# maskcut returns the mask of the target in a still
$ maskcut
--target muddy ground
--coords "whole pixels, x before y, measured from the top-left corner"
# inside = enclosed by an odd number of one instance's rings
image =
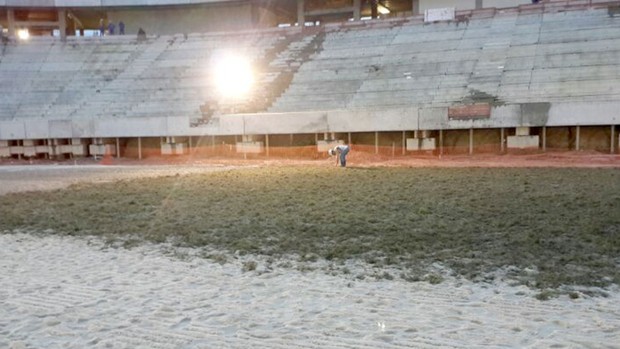
[[[0,196],[0,232],[27,231],[49,234],[102,236],[111,243],[131,247],[145,240],[158,242],[171,241],[180,246],[210,247],[204,256],[225,263],[230,255],[261,255],[275,264],[286,264],[284,256],[312,262],[320,259],[329,260],[339,273],[350,273],[344,262],[355,258],[387,270],[381,274],[355,276],[416,281],[442,282],[442,273],[428,272],[438,265],[445,266],[454,273],[475,281],[492,281],[497,270],[503,270],[513,282],[544,290],[558,290],[564,287],[602,287],[620,283],[620,170],[600,164],[617,162],[604,156],[598,165],[543,167],[530,160],[531,167],[506,167],[504,162],[496,162],[497,166],[460,166],[457,160],[454,166],[404,166],[392,163],[381,166],[359,162],[352,155],[351,167],[344,169],[333,166],[331,161],[297,162],[238,162],[233,169],[217,163],[215,173],[208,165],[168,166],[155,175],[156,168],[140,167],[131,176],[113,175],[96,184],[84,179],[71,181],[71,170],[61,170],[69,189],[13,193]],[[3,187],[18,185],[19,171],[4,170],[0,175]],[[38,182],[47,181],[44,170]],[[129,171],[122,166],[113,173]]]

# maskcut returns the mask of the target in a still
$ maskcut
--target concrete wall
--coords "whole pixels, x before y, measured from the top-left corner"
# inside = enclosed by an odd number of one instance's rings
[[[526,4],[530,4],[533,2],[530,0],[483,0],[483,7],[488,8],[492,7],[499,8],[515,7],[516,6]]]
[[[550,105],[548,117],[528,116],[521,105],[510,105],[493,108],[489,119],[461,120],[448,120],[447,108],[398,108],[386,110],[339,110],[323,112],[306,112],[271,114],[243,114],[222,116],[213,123],[200,127],[190,127],[189,117],[102,118],[92,119],[43,120],[38,118],[31,118],[7,121],[0,121],[0,140],[64,138],[190,136],[210,135],[273,134],[306,134],[330,132],[378,132],[421,130],[456,130],[500,128],[508,128],[522,126],[538,127],[543,126],[553,127],[557,126],[616,125],[620,124],[620,102],[581,103],[559,103]],[[551,138],[549,144],[555,143]]]
[[[450,149],[450,153],[459,154],[465,154],[469,152],[469,140],[470,134],[469,130],[454,130],[450,131],[444,132],[443,139],[443,146]],[[444,149],[445,152],[448,149]]]
[[[586,151],[596,151],[605,152],[609,150],[611,145],[611,126],[580,126],[579,131],[579,150]],[[577,146],[577,126],[569,127],[548,127],[546,130],[546,148],[552,150],[575,150]],[[619,141],[616,134],[615,142]],[[617,148],[617,144],[614,144],[614,148]]]
[[[521,105],[510,105],[493,108],[489,119],[459,120],[449,120],[446,108],[399,108],[380,110],[343,110],[270,114],[250,114],[224,115],[212,123],[202,127],[190,127],[189,117],[137,117],[125,119],[113,118],[50,120],[35,118],[6,121],[0,121],[0,140],[27,139],[110,137],[137,137],[218,135],[263,134],[306,134],[330,132],[380,132],[418,130],[442,130],[508,128],[521,126],[538,127],[572,126],[579,125],[585,126],[616,125],[620,124],[620,102],[580,103],[556,103],[549,106],[547,115],[529,115],[528,110]]]
[[[420,0],[419,5],[420,13],[424,13],[425,10],[433,8],[449,8],[453,7],[457,10],[466,10],[475,9],[476,0]]]
[[[235,134],[235,130],[245,130],[249,133],[261,134],[330,132],[360,132],[416,130],[463,129],[475,128],[477,129],[528,126],[607,125],[620,124],[620,114],[613,109],[620,108],[620,102],[600,102],[598,103],[567,103],[515,105],[500,106],[493,108],[489,119],[452,120],[448,118],[447,108],[401,108],[374,110],[361,110],[349,111],[343,110],[273,114],[257,114],[224,116],[220,119],[218,127],[208,131],[225,134]]]
[[[453,7],[457,10],[467,10],[476,9],[476,0],[420,0],[420,7],[419,5],[420,14],[423,14],[426,9],[437,8],[449,8]],[[485,8],[502,8],[515,7],[524,4],[531,4],[532,0],[483,0],[482,5]]]
[[[275,27],[279,22],[278,16],[271,11],[265,8],[258,6],[253,6],[252,9],[253,16],[252,14],[254,24],[259,27],[265,28],[266,27]]]
[[[196,33],[212,31],[222,31],[252,29],[253,25],[252,5],[248,4],[230,4],[225,6],[205,6],[170,8],[159,8],[155,9],[133,8],[107,11],[108,20],[117,23],[122,20],[125,24],[125,34],[136,34],[141,27],[149,35],[162,35],[182,33]]]
[[[180,136],[201,133],[189,129],[189,117],[145,117],[128,119],[108,118],[91,120],[85,119],[63,120],[43,120],[36,118],[6,121],[0,121],[0,140],[23,139],[77,138],[136,137]]]
[[[591,150],[603,152],[607,151],[610,147],[611,143],[610,135],[611,136],[611,127],[580,127],[580,150],[584,150],[586,151]]]

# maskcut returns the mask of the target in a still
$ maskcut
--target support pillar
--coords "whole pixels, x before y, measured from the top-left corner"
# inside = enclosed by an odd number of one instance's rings
[[[420,13],[419,4],[419,0],[413,0],[412,5],[412,11],[414,16],[419,15]]]
[[[189,136],[188,139],[188,154],[192,155],[192,145],[193,147],[192,140],[192,136]]]
[[[379,132],[375,131],[375,154],[378,154],[379,152],[379,140],[378,133]]]
[[[304,0],[297,0],[297,20],[298,26],[303,27],[304,27],[305,23],[305,5]]]
[[[402,155],[406,155],[406,131],[402,131],[402,142],[401,140]]]
[[[377,19],[378,17],[378,0],[370,0],[371,12],[371,18],[373,19]]]
[[[502,128],[500,130],[500,152],[503,153],[505,152],[505,130],[506,129]]]
[[[8,9],[7,11],[8,31],[8,37],[10,38],[15,37],[15,21],[14,10],[12,9]]]
[[[575,150],[578,151],[580,150],[580,127],[578,124],[576,127],[576,137],[575,146]]]
[[[353,5],[354,9],[353,18],[355,21],[359,21],[361,18],[361,0],[353,0]]]
[[[444,152],[443,145],[443,131],[441,128],[439,131],[439,146],[440,150],[439,152],[440,156],[443,155],[443,150]]]
[[[266,153],[266,157],[269,157],[270,153],[269,150],[269,136],[267,133],[265,136],[265,145]]]
[[[615,153],[615,125],[611,125],[611,136],[610,149],[610,153],[613,154]]]
[[[469,155],[472,155],[473,153],[473,145],[474,147],[473,136],[474,132],[473,128],[470,128],[469,137]]]
[[[352,141],[351,134],[351,132],[348,132],[348,143],[346,143],[350,146]]]
[[[543,126],[542,129],[542,148],[543,152],[546,151],[546,126]]]
[[[289,146],[293,146],[294,140],[294,134],[291,133],[289,139]]]
[[[138,137],[138,159],[142,160],[142,150],[141,141],[141,137]]]
[[[118,137],[116,139],[116,155],[119,160],[120,158],[120,141]]]
[[[60,37],[62,42],[66,42],[67,37],[66,32],[67,28],[66,19],[66,11],[63,9],[58,11],[58,18]]]

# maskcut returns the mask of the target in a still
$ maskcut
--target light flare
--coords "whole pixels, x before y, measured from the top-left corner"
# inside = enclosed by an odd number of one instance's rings
[[[250,61],[241,55],[227,53],[218,55],[214,58],[213,65],[213,74],[215,86],[223,98],[240,99],[248,95],[254,83],[254,73]]]
[[[28,40],[30,36],[29,31],[28,29],[21,29],[17,31],[17,35],[20,40]]]

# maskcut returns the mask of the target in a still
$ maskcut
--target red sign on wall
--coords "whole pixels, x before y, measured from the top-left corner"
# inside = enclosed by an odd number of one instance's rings
[[[490,104],[486,103],[479,103],[477,104],[468,105],[449,107],[448,110],[448,115],[449,119],[460,120],[481,119],[490,118],[491,112],[491,108]]]

